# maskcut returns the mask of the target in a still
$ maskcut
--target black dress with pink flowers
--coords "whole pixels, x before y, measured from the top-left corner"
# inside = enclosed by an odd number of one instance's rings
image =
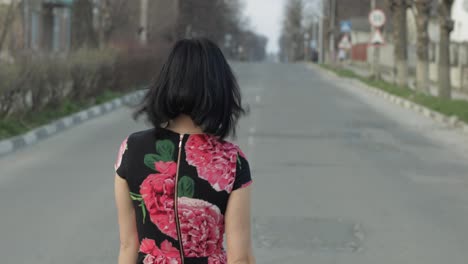
[[[230,194],[234,190],[248,186],[252,183],[249,165],[244,155],[238,146],[210,135],[202,134],[181,135],[166,129],[151,129],[131,134],[121,145],[115,167],[117,174],[127,181],[135,210],[140,246],[137,263],[154,264],[223,264],[227,262],[223,246],[224,224],[224,216]]]

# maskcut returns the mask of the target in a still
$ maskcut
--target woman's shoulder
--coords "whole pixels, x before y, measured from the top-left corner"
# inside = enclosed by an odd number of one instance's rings
[[[154,136],[155,132],[153,128],[152,129],[148,129],[134,132],[129,135],[128,137],[128,141],[136,142],[141,141],[142,141],[154,138]]]
[[[126,137],[123,144],[125,144],[127,149],[133,149],[137,148],[143,144],[146,145],[151,141],[154,141],[155,136],[154,133],[154,129],[147,129],[145,130],[137,131],[130,134]]]

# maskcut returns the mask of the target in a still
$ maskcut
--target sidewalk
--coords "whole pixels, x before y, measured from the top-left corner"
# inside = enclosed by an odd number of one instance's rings
[[[363,65],[359,65],[355,63],[350,63],[352,64],[345,64],[341,66],[345,68],[345,69],[353,71],[354,73],[363,77],[367,77],[371,75],[370,70],[368,67]],[[467,100],[468,102],[468,94],[459,92],[459,91],[452,89],[452,98],[455,99]],[[386,81],[392,83],[393,83],[393,77],[391,73],[385,72],[383,73],[382,74],[382,78]],[[431,85],[430,83],[430,89],[431,95],[436,96],[438,95],[438,89],[436,85],[432,83]],[[415,88],[416,81],[414,77],[412,76],[408,76],[409,82],[409,87],[414,90]]]

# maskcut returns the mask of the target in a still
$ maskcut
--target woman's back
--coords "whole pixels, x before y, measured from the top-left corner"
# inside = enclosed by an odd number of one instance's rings
[[[218,46],[207,39],[179,40],[174,46],[158,77],[148,91],[136,116],[144,114],[152,124],[154,128],[130,135],[121,145],[116,165],[115,190],[118,213],[121,246],[119,256],[119,264],[143,263],[148,264],[222,264],[226,263],[249,264],[254,262],[251,247],[250,234],[250,188],[246,188],[251,182],[249,164],[237,146],[224,140],[227,136],[234,135],[239,117],[244,114],[239,87],[231,69]],[[223,237],[226,233],[227,253],[223,248]]]
[[[226,263],[226,255],[223,248],[224,218],[230,193],[234,190],[248,186],[251,182],[249,166],[245,157],[236,145],[205,134],[182,135],[167,129],[156,130],[151,129],[133,134],[122,143],[116,165],[117,174],[127,181],[135,210],[137,227],[140,244],[138,263],[182,263],[181,256],[184,256],[184,264],[199,263]]]

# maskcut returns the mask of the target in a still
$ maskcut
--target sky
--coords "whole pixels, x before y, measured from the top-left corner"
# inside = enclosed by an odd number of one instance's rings
[[[281,23],[283,16],[284,0],[244,0],[245,5],[245,15],[249,18],[250,24],[253,30],[258,33],[264,35],[269,39],[267,48],[268,52],[277,52],[279,48],[278,41],[280,33],[281,27]]]

